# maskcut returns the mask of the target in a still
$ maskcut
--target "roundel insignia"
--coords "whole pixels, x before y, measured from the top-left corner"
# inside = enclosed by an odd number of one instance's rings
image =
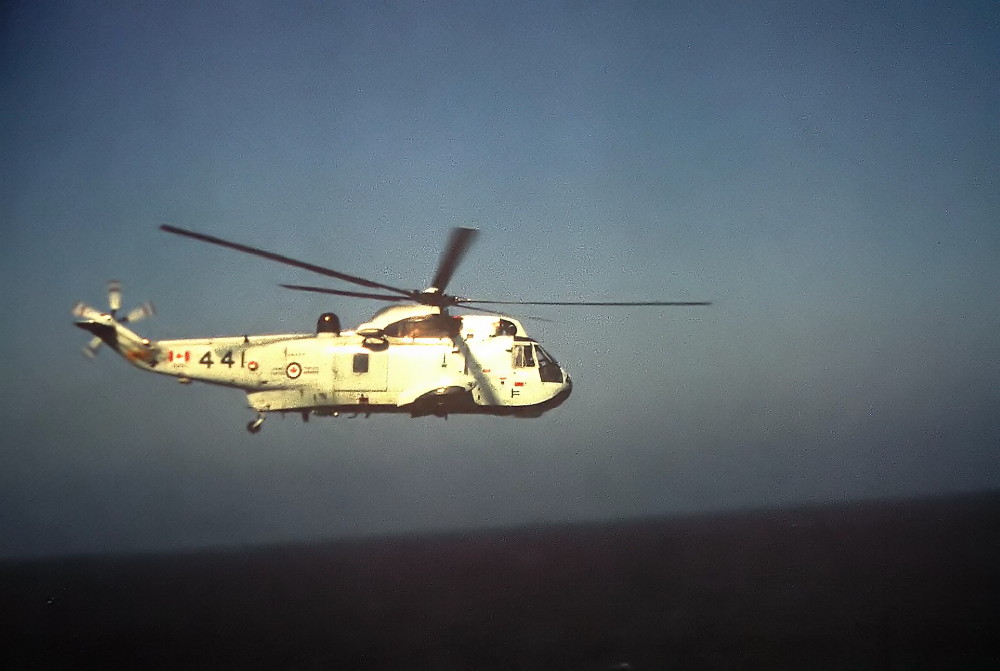
[[[291,362],[286,368],[286,375],[291,379],[296,379],[301,375],[302,371],[302,367],[297,362]]]
[[[255,361],[250,361],[247,366],[248,368],[251,372],[255,372],[258,368],[258,363]]]

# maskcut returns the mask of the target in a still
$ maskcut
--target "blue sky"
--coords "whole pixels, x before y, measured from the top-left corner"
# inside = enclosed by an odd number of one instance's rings
[[[735,3],[8,3],[3,11],[0,68],[2,255],[4,468],[0,470],[0,556],[152,550],[633,516],[993,489],[1000,486],[1000,339],[998,147],[1000,96],[996,3]],[[153,338],[310,330],[320,312],[334,309],[348,325],[364,321],[379,304],[286,292],[279,282],[317,283],[305,273],[160,233],[161,222],[198,230],[403,287],[426,286],[451,226],[476,226],[482,233],[449,287],[462,295],[501,299],[604,300],[712,300],[710,308],[647,310],[530,309],[528,328],[574,375],[574,395],[566,405],[535,421],[488,418],[269,421],[255,438],[243,429],[251,415],[240,393],[145,376],[105,353],[92,363],[78,353],[87,336],[72,327],[68,309],[76,299],[102,306],[108,278],[124,281],[126,307],[151,298],[160,312],[138,330]]]

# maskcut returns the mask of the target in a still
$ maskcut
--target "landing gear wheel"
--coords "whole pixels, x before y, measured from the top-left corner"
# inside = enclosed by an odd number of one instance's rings
[[[263,417],[257,417],[257,418],[248,423],[246,429],[252,434],[257,434],[260,430],[265,418]]]

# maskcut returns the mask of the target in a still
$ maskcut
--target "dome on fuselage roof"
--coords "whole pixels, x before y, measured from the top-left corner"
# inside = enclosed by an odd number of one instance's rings
[[[430,315],[440,314],[441,310],[439,307],[416,304],[412,305],[393,305],[383,308],[376,312],[368,322],[359,326],[358,329],[367,328],[374,328],[383,329],[389,325],[405,319]]]
[[[519,336],[523,337],[527,335],[523,326],[518,320],[505,315],[475,313],[477,314],[453,315],[461,318],[463,323],[462,332],[466,337],[485,338],[498,335]],[[383,330],[392,325],[405,320],[414,320],[421,317],[442,314],[442,310],[438,306],[415,305],[391,305],[381,309],[374,314],[370,321],[359,325],[356,330],[371,329]]]
[[[463,333],[466,337],[483,338],[501,335],[508,336],[526,336],[526,332],[518,320],[508,316],[496,314],[473,314],[463,316]]]

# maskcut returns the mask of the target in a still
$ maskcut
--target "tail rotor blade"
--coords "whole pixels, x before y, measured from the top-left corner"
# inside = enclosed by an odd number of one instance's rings
[[[109,306],[112,312],[119,310],[121,307],[122,302],[121,283],[117,280],[110,280],[108,283],[108,298]]]
[[[87,345],[82,348],[82,352],[86,357],[91,359],[95,358],[102,344],[102,340],[98,337],[94,337]]]
[[[155,306],[150,302],[145,302],[131,311],[122,319],[120,321],[124,323],[127,322],[136,322],[151,316],[155,314]]]
[[[72,308],[72,315],[79,319],[95,319],[103,315],[102,313],[94,308],[86,304],[81,301],[77,301]]]

